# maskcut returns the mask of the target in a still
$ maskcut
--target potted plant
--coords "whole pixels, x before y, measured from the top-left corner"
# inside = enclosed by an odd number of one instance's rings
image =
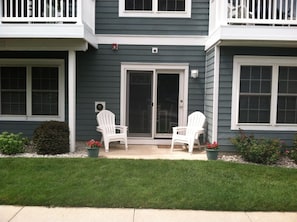
[[[99,148],[103,145],[100,142],[93,139],[89,140],[86,144],[87,145],[88,157],[98,157],[99,153]]]
[[[207,152],[207,159],[210,160],[217,160],[218,158],[219,146],[217,142],[212,142],[214,143],[207,143],[206,154]]]

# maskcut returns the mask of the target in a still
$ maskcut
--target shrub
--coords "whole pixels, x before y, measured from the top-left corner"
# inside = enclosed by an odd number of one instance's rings
[[[249,162],[251,162],[263,164],[273,164],[277,162],[280,157],[280,151],[282,147],[282,142],[278,139],[257,139],[252,136],[247,136],[242,132],[244,131],[240,131],[240,135],[232,139],[231,140],[231,141],[235,146],[238,150],[243,159]]]
[[[239,135],[234,138],[231,139],[231,143],[235,146],[238,151],[242,156],[243,157],[248,156],[249,148],[254,141],[255,140],[254,136],[248,136],[241,130],[240,129]]]
[[[24,147],[27,141],[27,139],[23,137],[22,138],[22,133],[14,134],[15,133],[2,132],[0,135],[0,152],[3,154],[7,155],[11,155],[24,152]]]
[[[33,143],[36,149],[38,154],[42,154],[43,155],[48,154],[53,155],[65,153],[69,152],[69,129],[67,124],[63,122],[53,121],[48,121],[43,123],[34,131],[33,136]]]
[[[297,135],[296,133],[293,140],[293,144],[294,148],[297,148]]]
[[[288,157],[291,159],[297,164],[297,134],[296,134],[293,141],[293,145],[294,145],[293,149],[292,149],[288,151],[287,152]]]
[[[297,148],[295,148],[287,152],[288,157],[291,159],[297,164]]]

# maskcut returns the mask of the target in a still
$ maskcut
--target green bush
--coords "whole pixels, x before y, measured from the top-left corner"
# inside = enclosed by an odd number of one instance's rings
[[[288,152],[288,157],[291,159],[297,164],[297,148],[295,148],[289,151]]]
[[[53,155],[65,153],[69,152],[69,129],[67,124],[63,122],[53,121],[48,121],[43,123],[34,131],[33,136],[33,142],[34,146],[37,151],[38,154],[42,154],[43,155],[48,154]]]
[[[243,158],[246,156],[248,156],[249,150],[249,148],[251,145],[255,140],[254,136],[250,135],[251,136],[247,136],[242,130],[240,130],[239,135],[231,139],[231,143],[235,146],[238,151]]]
[[[291,150],[287,151],[287,154],[290,159],[292,159],[297,165],[297,133],[294,138],[293,143],[294,146]]]
[[[240,135],[232,139],[231,140],[231,141],[235,146],[245,161],[263,164],[273,164],[277,162],[279,160],[281,152],[282,144],[280,140],[278,139],[257,139],[252,136],[247,136],[242,132],[244,131],[240,131]]]
[[[0,135],[0,151],[2,154],[9,155],[13,155],[19,153],[23,153],[24,151],[24,147],[27,141],[27,139],[23,137],[22,138],[22,133],[14,134],[15,133],[2,132]]]

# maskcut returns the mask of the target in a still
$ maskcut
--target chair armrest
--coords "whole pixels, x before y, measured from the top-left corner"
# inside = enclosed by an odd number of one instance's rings
[[[188,129],[197,134],[198,133],[203,133],[204,132],[204,128],[203,128],[189,127]]]
[[[97,126],[96,129],[96,131],[101,132],[103,132],[103,129],[99,126]]]
[[[115,129],[118,130],[120,130],[120,132],[126,133],[128,128],[127,126],[119,125],[115,125]]]
[[[204,128],[192,128],[194,127],[190,128],[192,127],[180,126],[182,127],[173,127],[173,134],[185,133],[187,129],[188,130],[192,132],[192,135],[196,137],[196,135],[201,134],[203,134],[205,132]]]
[[[205,132],[204,128],[198,128],[193,127],[189,128],[189,129],[191,137],[195,138],[193,139],[198,139],[199,135],[204,134],[205,134]]]
[[[173,134],[178,134],[180,132],[185,132],[187,128],[186,126],[179,126],[177,127],[172,127],[173,131]]]

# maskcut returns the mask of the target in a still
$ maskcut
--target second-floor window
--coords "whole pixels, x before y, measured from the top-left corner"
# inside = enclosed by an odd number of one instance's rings
[[[191,17],[191,0],[119,0],[119,16],[124,17],[186,17]]]

